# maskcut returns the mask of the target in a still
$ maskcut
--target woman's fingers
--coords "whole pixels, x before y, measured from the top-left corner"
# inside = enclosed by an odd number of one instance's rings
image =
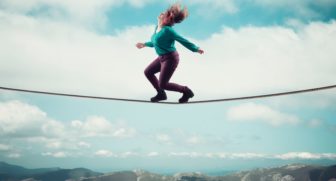
[[[138,43],[137,42],[136,47],[140,49],[146,46],[142,43]]]
[[[204,52],[204,50],[200,49],[199,48],[198,53],[203,54]]]

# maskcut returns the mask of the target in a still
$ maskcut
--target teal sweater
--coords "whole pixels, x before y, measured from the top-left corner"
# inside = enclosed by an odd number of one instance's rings
[[[156,33],[158,26],[156,26],[154,33],[151,38],[151,41],[144,43],[148,47],[154,47],[156,52],[158,55],[162,55],[171,52],[176,51],[175,44],[175,40],[177,41],[190,50],[194,52],[196,52],[200,49],[196,45],[192,43],[178,34],[176,32],[171,26],[163,26],[160,31]]]

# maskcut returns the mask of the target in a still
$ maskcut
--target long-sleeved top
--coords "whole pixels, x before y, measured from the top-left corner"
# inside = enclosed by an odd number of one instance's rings
[[[194,52],[197,52],[199,49],[199,47],[189,41],[180,35],[176,33],[176,31],[170,26],[163,26],[159,32],[156,32],[158,26],[156,26],[154,33],[151,38],[151,41],[145,43],[145,46],[150,47],[154,47],[157,54],[161,55],[175,51],[176,51],[175,44],[175,40],[182,44],[185,47]]]

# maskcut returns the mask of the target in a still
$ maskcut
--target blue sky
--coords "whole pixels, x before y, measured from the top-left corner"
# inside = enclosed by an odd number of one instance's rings
[[[109,171],[139,168],[159,172],[229,170],[236,170],[296,163],[334,164],[336,159],[335,135],[336,131],[336,98],[334,89],[320,92],[264,99],[194,105],[165,105],[119,102],[28,94],[4,91],[0,91],[0,160],[33,168],[58,166],[67,168],[84,167],[100,171]],[[126,98],[147,99],[155,93],[143,74],[143,70],[156,56],[154,50],[149,48],[140,51],[135,48],[135,43],[149,40],[156,22],[156,16],[173,1],[102,0],[94,1],[50,1],[46,0],[30,1],[5,0],[0,2],[0,50],[0,78],[1,86],[68,93]],[[173,28],[205,50],[205,55],[194,54],[178,44],[181,61],[172,81],[188,85],[194,90],[196,97],[192,100],[199,100],[243,96],[308,88],[335,84],[335,78],[336,2],[327,0],[309,1],[296,1],[278,0],[274,1],[256,0],[243,1],[225,0],[205,1],[183,1],[189,9],[190,15],[188,19]],[[176,101],[181,95],[169,92],[169,101]]]

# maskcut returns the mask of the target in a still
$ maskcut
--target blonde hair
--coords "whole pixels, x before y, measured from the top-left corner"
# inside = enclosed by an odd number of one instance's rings
[[[163,20],[163,24],[165,25],[172,26],[176,23],[181,23],[184,19],[188,17],[189,13],[187,8],[182,6],[180,3],[175,3],[168,8],[164,14]]]

